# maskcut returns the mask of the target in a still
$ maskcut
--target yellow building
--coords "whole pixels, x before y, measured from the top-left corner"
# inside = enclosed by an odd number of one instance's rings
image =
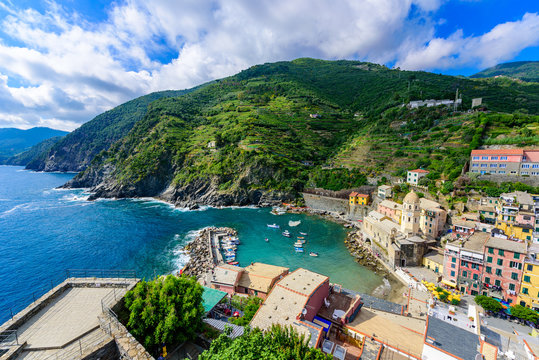
[[[504,232],[507,236],[515,238],[521,240],[526,241],[531,241],[533,233],[533,226],[525,224],[521,224],[510,221],[502,220],[498,219],[496,223],[496,227]]]
[[[350,205],[368,205],[369,201],[369,195],[365,194],[361,194],[356,192],[352,192],[349,197],[350,203]]]
[[[539,311],[539,245],[535,244],[530,247],[529,253],[524,263],[523,274],[520,288],[520,292],[517,298],[517,303]]]
[[[426,254],[425,254],[423,258],[422,265],[427,268],[438,274],[442,275],[443,273],[443,262],[444,256],[435,251],[434,251]]]

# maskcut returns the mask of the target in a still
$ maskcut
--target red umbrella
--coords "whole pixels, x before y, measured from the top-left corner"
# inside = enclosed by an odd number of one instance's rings
[[[235,317],[239,317],[240,315],[241,314],[237,311],[235,311],[233,315]]]

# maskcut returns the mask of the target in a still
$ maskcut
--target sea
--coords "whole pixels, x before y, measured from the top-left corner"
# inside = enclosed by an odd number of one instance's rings
[[[348,231],[342,226],[319,217],[303,214],[272,215],[269,208],[234,207],[222,208],[204,207],[198,210],[181,209],[154,199],[129,199],[88,201],[88,192],[84,189],[57,189],[75,174],[31,172],[15,166],[0,166],[0,324],[9,318],[10,314],[21,310],[65,277],[66,269],[119,269],[136,271],[137,277],[149,279],[162,274],[177,273],[190,259],[183,249],[186,244],[193,240],[201,229],[211,226],[227,226],[236,229],[241,243],[238,247],[237,259],[242,267],[254,262],[261,262],[288,267],[292,270],[301,267],[329,276],[331,281],[353,290],[371,293],[389,285],[381,277],[355,262],[343,243]],[[306,233],[305,253],[296,253],[292,244],[301,231]],[[294,237],[288,239],[281,234],[287,228]],[[267,224],[279,224],[282,229],[270,229]],[[309,251],[318,252],[318,257],[309,257]],[[297,226],[289,226],[289,221],[300,222]]]

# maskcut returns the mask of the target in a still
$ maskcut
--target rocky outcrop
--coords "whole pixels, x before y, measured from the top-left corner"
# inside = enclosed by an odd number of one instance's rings
[[[384,265],[381,264],[379,260],[374,256],[368,248],[364,247],[358,239],[361,235],[360,231],[351,231],[345,240],[345,244],[351,254],[359,264],[367,268],[380,275],[388,275],[388,272]]]

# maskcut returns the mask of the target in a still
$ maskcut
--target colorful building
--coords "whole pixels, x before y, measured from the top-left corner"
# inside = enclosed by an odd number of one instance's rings
[[[520,305],[539,311],[539,244],[534,244],[530,246],[527,256],[524,261],[522,279],[519,293],[517,301]]]
[[[428,175],[429,171],[421,169],[418,169],[414,170],[408,171],[407,176],[407,183],[413,185],[417,186],[418,184],[420,179]]]
[[[401,218],[402,214],[402,204],[400,204],[390,200],[383,200],[378,206],[378,207],[377,211],[385,216],[386,216],[390,218],[397,223],[401,224],[400,223]]]
[[[499,203],[497,209],[498,215],[496,221],[496,228],[501,230],[509,237],[530,242],[533,240],[533,235],[535,228],[535,203],[531,195],[527,193],[516,191],[518,192],[501,194]]]
[[[508,239],[496,237],[490,237],[485,246],[485,269],[483,273],[483,284],[489,289],[485,293],[490,296],[502,299],[511,303],[515,302],[520,291],[520,286],[522,278],[524,260],[527,254],[527,246],[526,242],[519,242]]]
[[[356,192],[352,192],[349,196],[350,205],[368,205],[369,201],[369,197],[370,198],[368,194],[361,194]]]
[[[392,186],[386,185],[382,185],[378,187],[378,193],[377,193],[379,198],[384,199],[391,198],[392,196]]]
[[[272,265],[261,263],[253,263],[246,267],[245,267],[236,288],[236,292],[250,295],[265,299],[276,282],[288,274],[289,268]]]
[[[431,270],[437,274],[442,275],[443,273],[443,266],[444,256],[436,251],[432,251],[424,255],[422,264],[426,268]]]
[[[511,149],[486,149],[482,150],[472,150],[470,160],[470,172],[484,174],[494,174],[520,176],[522,175],[533,176],[539,176],[539,150]]]

